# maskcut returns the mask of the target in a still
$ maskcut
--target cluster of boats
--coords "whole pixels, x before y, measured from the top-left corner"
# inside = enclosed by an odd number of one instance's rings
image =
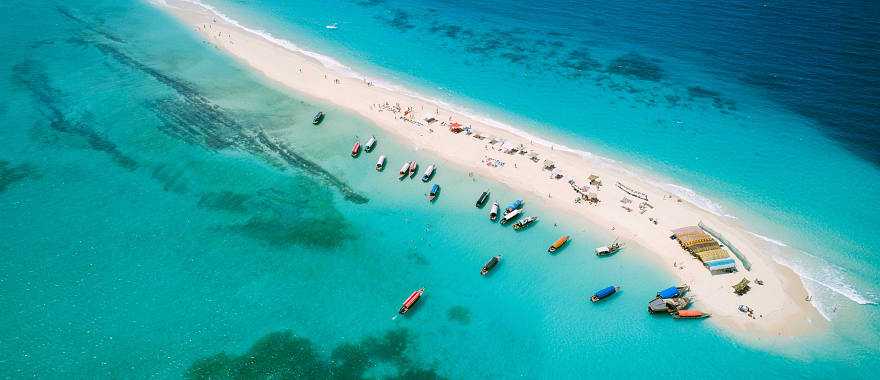
[[[677,319],[700,319],[709,317],[710,314],[695,310],[686,310],[691,303],[692,299],[684,296],[689,290],[688,285],[680,285],[667,288],[657,292],[656,296],[648,304],[648,311],[652,314],[666,313],[671,315]]]

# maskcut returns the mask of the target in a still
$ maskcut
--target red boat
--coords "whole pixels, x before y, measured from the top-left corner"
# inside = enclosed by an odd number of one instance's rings
[[[353,157],[357,157],[359,155],[361,148],[360,143],[358,142],[356,142],[353,147],[351,152],[351,156]]]
[[[412,293],[404,302],[399,311],[399,314],[403,315],[407,313],[412,306],[418,301],[424,292],[425,288],[420,288]]]

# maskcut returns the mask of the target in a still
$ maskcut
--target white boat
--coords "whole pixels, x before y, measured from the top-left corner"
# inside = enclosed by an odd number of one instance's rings
[[[336,23],[332,23],[325,26],[326,29],[336,29],[338,28],[338,24]]]
[[[367,152],[371,152],[374,148],[376,144],[376,140],[374,136],[371,136],[364,146],[364,151]]]
[[[382,171],[384,168],[386,160],[386,156],[381,154],[375,166],[376,171]]]
[[[409,176],[410,178],[414,177],[417,172],[418,168],[418,163],[415,161],[411,161],[408,168]]]
[[[523,212],[523,209],[516,209],[504,215],[501,220],[501,224],[505,224],[516,218],[518,216]]]
[[[490,220],[493,221],[497,220],[499,210],[499,206],[497,202],[496,203],[495,201],[491,207],[489,215]]]
[[[405,178],[408,173],[409,168],[411,164],[411,162],[407,161],[409,162],[404,163],[399,172],[399,178],[401,179]]]
[[[616,241],[610,245],[606,246],[602,246],[595,249],[596,255],[601,256],[607,256],[615,254],[623,248],[623,244]]]
[[[425,172],[422,178],[422,182],[426,182],[430,181],[433,176],[436,169],[436,165],[432,163],[427,167]]]

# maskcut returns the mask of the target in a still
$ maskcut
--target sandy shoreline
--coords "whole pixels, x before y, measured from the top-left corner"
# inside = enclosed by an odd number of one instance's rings
[[[593,225],[600,226],[627,243],[654,254],[656,260],[682,283],[689,284],[696,299],[695,308],[712,313],[710,321],[737,335],[759,338],[780,336],[795,337],[824,329],[828,323],[806,299],[808,295],[800,279],[794,272],[761,253],[759,239],[738,228],[727,218],[719,217],[683,200],[615,165],[585,158],[577,154],[538,143],[482,120],[457,113],[427,99],[372,85],[366,81],[340,75],[314,58],[291,50],[219,17],[206,8],[182,0],[165,0],[154,4],[189,26],[205,41],[216,46],[267,77],[291,89],[353,111],[417,149],[427,150],[474,173],[503,183]],[[695,225],[701,220],[722,234],[752,262],[752,271],[741,270],[735,274],[713,275],[669,238],[672,229]],[[602,201],[597,205],[573,202],[578,196],[567,181],[574,179],[577,187],[588,185],[585,179],[592,174],[599,176],[604,186],[588,188]],[[759,278],[765,283],[743,296],[734,295],[730,287],[744,277],[752,280]],[[530,159],[530,154],[508,154],[499,150],[502,144],[488,144],[492,138],[506,141],[505,148],[523,145],[524,149],[540,155],[537,162]],[[640,212],[642,200],[626,194],[616,186],[617,181],[645,193],[651,206]],[[454,121],[487,138],[479,139],[472,134],[449,132],[449,123]],[[565,176],[561,179],[550,179],[551,172],[542,168],[545,160],[552,160]],[[754,320],[737,310],[739,304],[746,304],[756,311]],[[504,161],[502,166],[487,166],[487,159]],[[389,168],[396,170],[400,161],[389,161]],[[429,123],[424,120],[429,114],[439,121]],[[631,198],[632,203],[620,203],[623,197]]]

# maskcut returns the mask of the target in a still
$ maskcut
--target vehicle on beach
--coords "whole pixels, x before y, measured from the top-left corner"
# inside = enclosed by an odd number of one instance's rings
[[[407,161],[401,168],[399,172],[399,179],[403,179],[407,176],[411,162]]]
[[[566,235],[565,235],[556,240],[548,249],[548,253],[553,253],[557,251],[563,247],[570,240],[570,236]]]
[[[505,210],[505,213],[509,213],[517,209],[520,209],[523,205],[524,204],[523,200],[519,199],[516,200],[510,204],[508,206]]]
[[[489,217],[492,222],[496,221],[498,217],[499,207],[498,203],[494,202],[490,210]]]
[[[519,221],[512,226],[514,230],[521,230],[527,227],[538,220],[538,217],[534,216],[529,216]]]
[[[418,163],[415,161],[411,161],[408,168],[408,173],[410,178],[413,178],[417,172],[418,168]]]
[[[602,246],[595,249],[596,255],[599,256],[609,256],[614,254],[618,252],[622,249],[624,245],[616,240],[611,244],[606,246]]]
[[[374,148],[376,144],[376,140],[374,136],[371,136],[364,146],[364,151],[368,153],[372,151]]]
[[[665,313],[673,313],[687,308],[691,301],[689,298],[683,297],[676,297],[674,298],[656,298],[648,303],[648,310],[650,314]]]
[[[322,112],[320,111],[318,112],[317,112],[312,121],[313,125],[319,125],[323,120],[325,116],[326,115]]]
[[[679,310],[673,314],[673,318],[678,319],[700,319],[707,318],[711,316],[711,314],[705,313],[701,311],[693,310]]]
[[[590,298],[591,302],[597,302],[607,298],[612,295],[619,291],[619,286],[609,286],[599,290],[594,293]]]
[[[482,208],[487,202],[489,200],[490,194],[489,190],[488,189],[483,192],[482,193],[474,205],[478,208]]]
[[[433,202],[439,194],[440,190],[440,186],[437,184],[433,184],[428,195],[427,196],[429,202]]]
[[[497,255],[493,257],[482,267],[480,273],[482,276],[486,276],[489,272],[493,270],[500,261],[502,257],[501,255]]]
[[[376,171],[380,171],[384,170],[386,160],[386,156],[384,155],[380,155],[380,156],[376,163],[375,167]]]
[[[427,183],[433,177],[436,170],[436,166],[432,163],[427,167],[425,172],[421,179],[422,181]]]
[[[513,211],[504,215],[501,220],[500,222],[502,225],[506,224],[516,218],[521,214],[523,210],[521,209],[517,209]]]
[[[406,314],[421,297],[426,289],[424,288],[420,288],[412,293],[403,303],[399,310],[399,314],[402,315]]]
[[[352,148],[351,153],[351,157],[355,158],[359,156],[361,148],[361,146],[359,142],[355,142],[355,143]]]
[[[681,285],[679,286],[675,286],[667,288],[657,292],[656,298],[671,298],[680,297],[689,291],[689,285]]]

